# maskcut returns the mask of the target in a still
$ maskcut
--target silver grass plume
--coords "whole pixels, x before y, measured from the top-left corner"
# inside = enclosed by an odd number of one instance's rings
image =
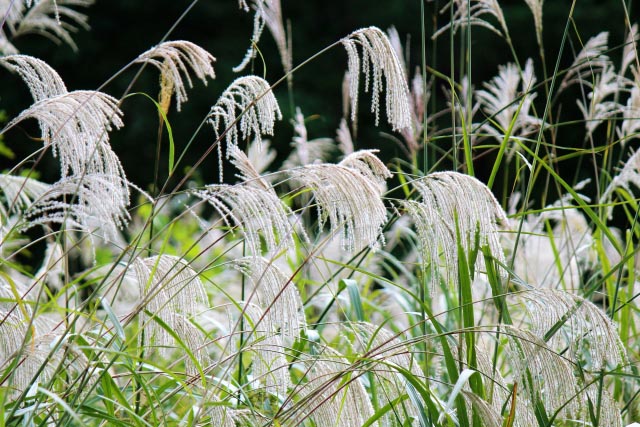
[[[394,334],[383,328],[366,322],[358,322],[351,325],[356,335],[356,342],[363,353],[362,357],[373,365],[368,367],[378,380],[378,386],[383,388],[379,392],[377,399],[391,403],[407,392],[408,385],[401,374],[393,368],[397,366],[409,371],[417,378],[421,379],[426,378],[415,359],[413,360],[409,344],[404,342]],[[418,409],[408,400],[406,404],[398,404],[397,408],[383,417],[381,421],[381,427],[396,425],[393,420],[398,417],[401,425],[419,425]]]
[[[7,38],[4,32],[5,31],[0,30],[0,56],[7,55],[14,55],[19,53],[17,49]],[[4,16],[2,15],[0,14],[0,16]]]
[[[286,342],[292,342],[296,340],[302,331],[306,330],[306,321],[302,301],[295,283],[270,261],[260,257],[246,257],[233,261],[233,266],[250,279],[254,289],[256,300],[250,301],[264,311],[262,320],[258,326],[260,330],[265,330],[270,333],[275,332],[279,333]]]
[[[27,85],[35,101],[42,101],[49,98],[68,93],[65,85],[62,79],[56,71],[43,61],[34,57],[25,55],[9,55],[11,56],[0,57],[0,64],[12,71],[18,74]]]
[[[627,70],[631,65],[635,63],[636,67],[640,65],[638,61],[637,45],[638,41],[638,24],[633,24],[630,29],[629,33],[627,35],[623,49],[622,61],[619,73],[622,76],[624,76]]]
[[[375,114],[376,126],[379,122],[380,94],[383,90],[382,77],[386,79],[386,109],[387,119],[393,130],[397,131],[411,126],[411,111],[409,103],[409,90],[402,65],[385,33],[376,27],[368,27],[354,32],[340,41],[348,53],[348,69],[349,95],[351,103],[351,120],[355,121],[357,110],[359,87],[359,77],[361,70],[365,75],[365,93],[371,85],[372,97],[371,111]]]
[[[281,4],[281,0],[257,0],[258,2],[262,1],[262,7],[263,19],[277,46],[283,68],[285,74],[288,74],[288,80],[291,81],[292,75],[290,73],[292,69],[292,51],[291,40],[287,38],[287,35],[283,23]]]
[[[273,323],[261,321],[264,317],[269,316],[269,313],[265,313],[262,309],[254,304],[245,304],[242,311],[247,318],[244,324],[245,331],[250,330],[249,338],[244,344],[243,351],[248,350],[253,353],[252,362],[252,373],[254,380],[265,384],[267,392],[276,394],[280,398],[286,398],[288,389],[292,387],[289,371],[289,364],[285,355],[286,346],[283,341],[283,336],[279,334]]]
[[[592,135],[596,128],[605,120],[614,116],[620,112],[623,108],[617,101],[605,101],[608,97],[616,95],[625,84],[625,79],[617,74],[614,70],[612,65],[604,67],[599,74],[597,74],[593,83],[583,79],[584,84],[592,88],[585,103],[578,99],[576,102],[585,120],[585,127],[587,131],[587,135]]]
[[[591,302],[569,292],[547,289],[534,289],[516,294],[526,302],[527,310],[531,319],[531,332],[542,339],[557,322],[566,321],[561,329],[552,337],[545,342],[549,347],[561,351],[568,348],[573,360],[578,360],[586,352],[588,353],[589,369],[594,371],[622,365],[626,362],[626,352],[617,332],[616,327],[606,313]]]
[[[640,190],[640,150],[632,154],[625,163],[621,170],[612,180],[603,193],[600,198],[600,203],[604,203],[610,200],[615,190],[620,188],[633,195],[632,185]]]
[[[622,108],[622,122],[616,129],[616,133],[620,139],[620,143],[623,148],[629,140],[640,137],[640,88],[638,85],[639,80],[637,79],[631,88],[631,92],[625,107]]]
[[[527,5],[531,11],[533,15],[534,19],[534,23],[538,44],[541,48],[543,46],[542,42],[543,22],[543,6],[544,0],[524,0]]]
[[[354,145],[351,134],[346,119],[342,118],[339,127],[336,132],[336,140],[338,144],[339,149],[344,155],[348,155],[354,152]]]
[[[545,288],[555,288],[562,287],[567,290],[579,288],[585,270],[593,267],[597,258],[594,248],[594,240],[588,223],[582,212],[570,205],[564,205],[565,201],[561,199],[539,215],[531,215],[523,223],[523,233],[515,255],[514,268],[515,272],[521,279],[534,286]],[[547,220],[552,220],[556,223],[549,230]],[[508,236],[509,244],[513,245],[514,235]]]
[[[46,145],[51,145],[54,155],[59,155],[63,175],[73,174],[79,176],[89,173],[112,175],[117,180],[124,178],[124,173],[118,159],[108,143],[108,133],[113,127],[118,128],[124,126],[121,117],[122,113],[118,107],[118,101],[109,95],[95,91],[74,91],[38,101],[15,118],[7,125],[10,127],[28,118],[34,118],[39,121],[43,136]],[[123,191],[129,192],[124,186]]]
[[[585,397],[583,397],[585,409],[582,418],[585,420],[590,420],[588,411],[587,400],[596,408],[599,414],[599,423],[604,426],[617,427],[623,427],[623,423],[620,409],[618,406],[616,401],[608,390],[602,389],[598,386],[598,382],[595,382],[587,388]],[[633,424],[627,425],[627,427],[632,427],[637,426],[637,422]]]
[[[253,0],[251,6],[255,9],[253,25],[253,30],[251,38],[251,45],[248,49],[243,59],[240,64],[232,68],[235,73],[243,71],[250,63],[256,57],[257,51],[256,47],[259,42],[266,23],[265,18],[264,3],[271,0]],[[239,2],[240,8],[247,12],[250,10],[246,0],[240,0]]]
[[[123,228],[130,218],[127,208],[129,201],[127,183],[122,183],[118,178],[108,174],[91,173],[83,176],[73,176],[65,177],[53,184],[36,200],[29,207],[26,213],[29,223],[24,225],[26,229],[38,224],[52,223],[66,224],[68,228],[77,228],[93,235],[95,234],[103,239],[110,240],[116,238],[118,230]]]
[[[449,23],[441,28],[432,35],[433,40],[450,28],[455,32],[459,29],[471,25],[477,25],[488,29],[503,37],[508,36],[508,31],[505,19],[501,8],[497,0],[452,0],[446,6],[441,9],[441,14],[450,7],[455,7],[453,18]],[[492,16],[499,23],[499,29],[484,17],[484,15]]]
[[[296,167],[326,161],[330,156],[331,152],[334,148],[334,141],[329,138],[318,138],[311,140],[308,139],[308,134],[304,119],[305,119],[300,108],[296,106],[296,112],[292,121],[294,133],[291,144],[293,149],[287,159],[283,162],[282,169],[286,170]]]
[[[277,151],[271,147],[271,140],[262,140],[261,148],[256,141],[249,144],[246,155],[253,168],[260,174],[268,171],[270,166],[277,157]]]
[[[495,368],[494,363],[491,359],[491,355],[479,346],[475,346],[476,366],[476,371],[482,375],[486,402],[471,392],[468,382],[462,390],[463,396],[468,402],[477,405],[477,409],[481,412],[487,412],[487,416],[492,418],[491,412],[500,414],[511,397],[511,393],[506,383],[499,370]],[[517,416],[514,421],[514,426],[519,427],[527,427],[535,424],[536,420],[531,402],[526,399],[517,398],[516,401],[516,412]],[[462,343],[463,352],[458,351],[459,346],[453,345],[450,348],[456,361],[464,368],[470,368],[463,357],[466,354],[464,340]]]
[[[77,28],[89,29],[88,20],[86,15],[72,8],[73,7],[87,7],[93,4],[95,0],[40,0],[33,5],[21,18],[17,24],[14,34],[15,37],[26,34],[37,34],[45,36],[58,44],[63,42],[70,46],[74,51],[78,49],[71,35],[79,29]],[[31,2],[27,1],[27,6],[31,6]]]
[[[264,238],[267,250],[276,252],[293,246],[293,229],[287,218],[291,215],[290,209],[282,202],[271,187],[265,188],[255,184],[255,180],[247,183],[232,185],[221,184],[208,186],[201,190],[193,190],[192,194],[206,201],[213,206],[230,228],[229,218],[241,230],[245,237],[248,252],[254,256],[258,256],[262,254],[260,235]],[[260,182],[266,185],[265,180]]]
[[[4,216],[3,221],[8,217],[10,213],[16,213],[25,209],[32,205],[35,201],[45,194],[50,189],[50,185],[31,178],[6,174],[0,174],[0,191],[4,196],[0,207],[0,211]]]
[[[548,347],[544,341],[536,335],[525,330],[502,324],[503,331],[509,342],[507,356],[513,371],[512,376],[522,387],[518,388],[519,394],[522,390],[525,397],[535,405],[536,400],[540,399],[548,413],[554,413],[563,406],[560,416],[570,416],[579,414],[581,403],[574,398],[579,392],[577,381],[573,374],[573,368],[567,359]]]
[[[501,262],[505,263],[503,251],[499,241],[499,232],[501,228],[507,227],[508,221],[504,211],[488,188],[476,178],[455,172],[437,172],[413,182],[414,187],[422,197],[422,201],[404,201],[403,205],[414,220],[420,241],[421,249],[424,258],[431,263],[431,272],[434,277],[443,275],[440,269],[440,254],[443,254],[446,279],[457,278],[458,262],[455,219],[457,218],[460,231],[461,245],[467,254],[472,248],[476,233],[479,233],[479,246],[488,245],[492,256]],[[484,267],[483,257],[479,256],[475,268],[482,271]]]
[[[215,74],[212,64],[216,60],[211,54],[201,47],[189,41],[180,40],[163,42],[140,55],[135,62],[147,63],[159,69],[161,73],[161,79],[164,84],[169,86],[176,95],[177,111],[181,110],[181,104],[188,100],[186,86],[193,87],[189,69],[206,85],[208,78],[215,79]]]
[[[176,346],[174,338],[152,318],[156,316],[171,328],[192,351],[203,366],[207,366],[208,358],[204,345],[204,338],[199,330],[190,321],[208,302],[202,282],[196,273],[183,261],[172,256],[163,255],[146,259],[138,258],[132,263],[142,301],[140,306],[139,323],[148,332],[145,336],[146,342],[159,349],[159,353],[165,357],[175,350]],[[191,359],[184,360],[189,374],[193,374],[197,372]]]
[[[585,80],[589,80],[591,76],[601,71],[610,65],[610,60],[606,53],[608,49],[608,32],[602,32],[590,38],[575,58],[564,77],[560,86],[561,90],[566,87],[574,83],[579,83]]]
[[[387,219],[387,214],[382,198],[382,190],[378,180],[372,180],[372,175],[379,176],[378,172],[372,171],[364,174],[359,170],[348,164],[323,164],[309,165],[289,171],[290,176],[312,190],[317,202],[319,217],[319,227],[322,228],[328,216],[332,233],[340,232],[343,249],[349,252],[357,252],[367,246],[377,248],[382,238],[382,227]]]
[[[227,145],[226,157],[229,157],[232,147],[238,146],[239,135],[246,140],[254,138],[257,145],[261,147],[261,135],[273,135],[275,121],[282,118],[279,106],[268,82],[258,76],[245,76],[237,79],[226,89],[211,110],[209,114],[208,121],[213,127],[217,140],[225,136]],[[220,168],[220,178],[222,181],[222,158],[221,141],[218,141],[218,153]]]
[[[361,426],[374,415],[374,410],[366,390],[359,377],[363,373],[353,369],[351,363],[335,350],[325,347],[317,357],[306,361],[309,367],[307,371],[307,382],[301,390],[302,397],[300,400],[304,417],[312,417],[318,427],[346,427]],[[294,419],[292,423],[286,425],[300,425],[300,419]],[[379,425],[376,421],[372,426],[378,427]]]
[[[381,160],[375,155],[380,150],[360,150],[347,155],[340,163],[340,165],[353,168],[359,171],[359,172],[370,180],[376,182],[380,185],[381,192],[384,192],[386,188],[386,180],[392,177],[391,173]]]
[[[512,131],[512,136],[526,136],[538,130],[543,124],[541,120],[531,115],[530,111],[536,95],[532,90],[536,82],[532,60],[528,58],[523,71],[519,70],[516,64],[512,63],[499,67],[499,74],[489,82],[483,85],[485,89],[475,91],[476,97],[482,109],[492,120],[480,128],[501,142],[515,117],[515,121]],[[507,153],[510,159],[519,147],[515,144]],[[497,123],[496,127],[493,123]]]

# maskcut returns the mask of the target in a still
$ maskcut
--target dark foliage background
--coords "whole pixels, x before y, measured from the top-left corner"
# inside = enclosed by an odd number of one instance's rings
[[[134,67],[111,81],[113,75],[136,56],[159,42],[189,6],[191,1],[169,1],[139,2],[128,0],[99,0],[87,12],[92,30],[76,33],[77,53],[66,46],[57,46],[42,37],[30,36],[14,41],[20,52],[43,58],[58,71],[70,89],[95,89],[110,81],[102,90],[117,97],[124,93],[139,68]],[[237,76],[230,69],[240,62],[248,46],[252,28],[252,15],[242,12],[235,0],[200,0],[177,24],[168,39],[187,39],[204,47],[216,57],[217,79],[204,86],[197,82],[181,112],[171,111],[169,118],[173,127],[177,154],[182,151],[220,94]],[[393,24],[408,41],[411,61],[415,66],[420,61],[420,4],[419,0],[387,1],[357,0],[333,1],[321,0],[283,1],[283,16],[292,23],[294,66],[357,28],[373,25],[386,29]],[[294,74],[294,100],[308,119],[309,138],[333,137],[342,115],[341,83],[346,66],[346,55],[339,45]],[[152,182],[158,123],[155,107],[147,98],[133,95],[123,103],[125,128],[112,134],[112,143],[132,181],[144,188]],[[610,47],[618,46],[624,41],[625,19],[622,0],[579,0],[576,5],[575,24],[571,32],[571,43],[561,63],[566,66],[571,62],[570,50],[576,48],[578,37],[584,41],[601,31],[610,31]],[[498,66],[513,60],[505,42],[487,30],[473,27],[473,83],[478,86],[496,74]],[[520,61],[530,57],[538,60],[532,17],[523,0],[501,1]],[[546,1],[544,8],[545,41],[548,68],[554,65],[571,3],[567,0]],[[360,129],[357,139],[357,146],[382,148],[385,159],[401,154],[393,142],[380,134],[389,131],[384,125],[374,129],[367,102],[363,102],[359,113]],[[12,117],[28,106],[31,98],[18,78],[3,71],[0,105]],[[253,64],[254,72],[272,83],[283,75],[274,42],[266,30],[259,45],[267,66],[258,61]],[[292,133],[286,84],[276,90],[285,117],[276,129],[274,144],[279,153],[279,162],[287,156]],[[450,74],[449,37],[447,32],[436,42],[428,41],[429,65],[445,74]],[[40,143],[26,140],[23,135],[38,136],[35,124],[33,128],[22,128],[9,132],[5,140],[20,159],[38,148]],[[203,154],[214,141],[212,130],[206,125],[198,133],[179,170],[178,177]],[[144,92],[155,97],[158,91],[158,72],[148,67],[133,84],[132,92]],[[428,35],[449,19],[448,11],[441,15],[437,13],[447,2],[426,2]],[[215,158],[211,155],[196,173],[205,183],[214,181],[218,173]],[[437,106],[444,106],[443,81],[436,81],[433,94]],[[42,174],[56,178],[58,171],[52,161],[51,167]],[[573,98],[563,109],[570,115],[576,110]],[[632,1],[627,1],[632,23],[636,21]],[[570,133],[564,145],[582,142],[572,142]],[[613,58],[619,56],[619,49],[611,53]],[[479,161],[479,171],[482,175],[483,161]]]

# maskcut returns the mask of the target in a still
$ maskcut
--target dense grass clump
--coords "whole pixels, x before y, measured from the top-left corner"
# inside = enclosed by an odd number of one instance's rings
[[[564,46],[575,34],[572,6],[556,60],[545,56],[543,0],[527,0],[540,57],[520,58],[498,0],[454,0],[441,10],[441,26],[428,35],[422,6],[422,53],[415,65],[398,30],[357,29],[303,62],[296,62],[279,0],[239,1],[240,12],[255,16],[251,45],[236,71],[241,72],[199,118],[178,115],[195,83],[216,79],[215,56],[190,41],[163,39],[123,67],[100,90],[68,90],[62,77],[43,59],[19,53],[13,42],[23,34],[36,33],[73,46],[72,32],[85,27],[92,0],[0,1],[0,73],[17,75],[31,92],[33,103],[14,117],[2,118],[0,154],[12,163],[0,176],[0,425],[13,426],[476,426],[629,426],[640,417],[638,270],[640,163],[635,147],[640,128],[640,67],[637,24],[625,24],[625,44],[609,49],[607,32],[583,41],[573,53]],[[335,136],[311,139],[305,116],[295,102],[297,70],[313,68],[316,57],[346,49],[342,106]],[[129,181],[127,165],[110,142],[109,134],[127,124],[126,104],[134,97],[153,105],[158,127],[149,130],[150,142],[130,142],[156,154],[151,185]],[[474,33],[495,32],[514,57],[485,83],[473,80]],[[441,72],[424,48],[429,37],[444,46],[449,36],[450,72]],[[358,117],[369,117],[385,134],[365,145],[359,138]],[[196,134],[209,133],[211,143],[196,163],[184,163]],[[272,34],[280,61],[271,65],[259,50],[263,32]],[[16,158],[10,148],[28,135],[42,145],[24,159]],[[293,133],[290,154],[278,156],[270,138],[285,130]],[[152,94],[134,92],[140,75],[157,74],[160,87]],[[189,140],[174,137],[171,123],[190,120],[197,129]],[[129,68],[137,72],[120,98],[108,94],[111,82],[126,78]],[[266,66],[283,67],[280,81],[246,73]],[[60,165],[55,180],[40,179],[48,158]],[[215,168],[216,182],[203,182],[199,170]],[[579,142],[571,147],[562,141],[568,127]],[[399,158],[379,151],[395,143]],[[278,103],[289,96],[289,112]]]

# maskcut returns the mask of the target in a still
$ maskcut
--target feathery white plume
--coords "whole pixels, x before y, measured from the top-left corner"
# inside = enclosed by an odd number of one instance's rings
[[[574,83],[578,83],[585,80],[589,80],[591,76],[601,71],[610,65],[610,60],[606,53],[608,46],[608,32],[602,32],[589,39],[575,58],[564,77],[560,88],[562,89]]]
[[[621,170],[612,180],[605,190],[600,198],[600,202],[603,203],[607,201],[611,198],[613,193],[617,188],[621,188],[631,194],[635,193],[633,192],[631,185],[640,190],[640,150],[632,154],[626,162]]]
[[[491,121],[482,125],[481,129],[486,131],[501,142],[515,117],[516,121],[510,133],[514,136],[526,136],[538,130],[543,124],[541,120],[531,115],[530,111],[536,95],[532,90],[536,82],[533,67],[533,61],[528,58],[524,70],[520,71],[513,62],[499,68],[499,74],[488,83],[484,83],[484,89],[475,91],[478,102],[485,113],[491,117]],[[509,159],[517,150],[518,146],[514,145],[508,152]],[[497,128],[493,123],[497,123]]]
[[[80,176],[86,173],[105,174],[124,178],[124,173],[118,159],[108,144],[108,133],[113,127],[120,128],[123,124],[120,117],[122,113],[118,107],[118,101],[109,95],[95,91],[74,91],[38,101],[9,123],[10,127],[28,118],[34,118],[39,121],[45,143],[52,146],[55,155],[59,155],[63,175],[72,174]]]
[[[129,191],[122,191],[128,187],[110,175],[92,173],[81,176],[64,177],[49,187],[47,191],[29,207],[26,213],[29,222],[26,227],[52,222],[57,223],[65,223],[73,229],[74,226],[91,234],[96,234],[104,239],[109,240],[117,237],[117,230],[122,228],[129,220],[129,215],[126,209],[129,203]]]
[[[544,0],[525,0],[525,2],[530,9],[533,15],[536,34],[538,45],[542,46],[543,17],[543,6]]]
[[[309,141],[307,130],[301,109],[297,106],[295,115],[292,121],[294,129],[294,135],[292,139],[291,145],[293,149],[288,157],[285,161],[282,166],[284,170],[315,163],[326,161],[334,147],[334,142],[329,138],[317,138]]]
[[[135,62],[144,62],[152,65],[161,71],[163,80],[167,80],[176,95],[177,109],[180,112],[181,104],[187,101],[186,85],[184,79],[191,89],[193,86],[188,67],[206,86],[208,78],[215,79],[215,74],[212,64],[216,60],[211,54],[201,47],[191,42],[182,40],[180,41],[170,41],[164,42],[154,47],[140,55]]]
[[[0,205],[0,210],[6,217],[10,212],[14,213],[30,206],[35,200],[39,198],[49,190],[50,185],[31,178],[6,174],[0,174],[0,192],[4,194],[3,201]]]
[[[552,414],[561,408],[560,416],[571,416],[579,413],[581,402],[576,401],[575,397],[579,390],[577,381],[573,374],[573,368],[569,361],[548,347],[542,339],[532,333],[525,330],[506,325],[502,327],[509,342],[508,349],[509,360],[513,370],[512,376],[522,387],[517,390],[524,391],[527,397],[534,405],[539,398],[542,402],[548,413]]]
[[[32,7],[19,19],[15,28],[14,36],[33,33],[42,35],[50,39],[56,43],[66,42],[72,49],[77,50],[77,47],[70,34],[77,31],[79,27],[88,29],[87,16],[71,8],[70,6],[88,7],[94,3],[94,0],[41,0],[34,3]],[[27,0],[27,6],[31,6],[31,2]],[[22,1],[18,0],[18,4]]]
[[[596,258],[594,250],[594,242],[588,222],[581,212],[571,206],[562,206],[562,199],[537,216],[530,216],[525,220],[514,264],[514,269],[517,275],[526,282],[538,287],[554,289],[560,287],[567,290],[579,289],[584,272],[594,265]],[[547,220],[555,221],[554,227],[548,227]]]
[[[381,160],[375,155],[380,150],[360,150],[347,155],[339,164],[342,166],[353,168],[359,171],[359,172],[370,180],[376,182],[380,185],[381,192],[384,192],[386,188],[386,180],[392,177],[391,173]]]
[[[548,289],[534,289],[516,294],[526,301],[527,310],[531,318],[531,332],[542,339],[558,322],[565,321],[561,329],[546,341],[549,347],[561,351],[568,347],[570,356],[577,361],[586,351],[589,355],[590,370],[597,371],[607,368],[607,364],[614,368],[626,362],[626,352],[617,332],[616,327],[605,313],[591,302],[567,292]]]
[[[257,52],[256,46],[260,40],[263,31],[266,23],[265,18],[264,3],[270,0],[254,0],[252,3],[253,8],[255,9],[253,26],[253,30],[251,38],[251,45],[248,49],[243,59],[240,64],[232,68],[235,73],[243,71],[256,56]],[[245,12],[249,12],[249,8],[245,0],[240,0],[240,6]]]
[[[296,341],[301,331],[306,330],[306,323],[303,304],[297,288],[294,282],[272,263],[261,257],[245,257],[234,261],[233,265],[251,280],[258,301],[251,301],[264,312],[262,321],[258,327],[262,330],[279,333],[288,342]]]
[[[257,0],[262,2],[262,8],[263,18],[266,25],[276,43],[285,74],[290,73],[292,69],[292,47],[290,42],[287,38],[283,23],[281,4],[281,0]],[[291,73],[287,78],[291,79]]]
[[[434,39],[450,28],[455,32],[460,28],[470,25],[477,25],[488,29],[504,37],[508,34],[506,22],[501,8],[497,0],[453,0],[441,9],[441,13],[447,10],[452,4],[455,5],[455,9],[452,20],[433,34],[431,39]],[[497,19],[500,29],[496,28],[493,24],[484,18],[485,14]]]
[[[344,155],[348,155],[354,152],[354,146],[350,131],[346,120],[343,118],[341,121],[336,133],[336,141],[338,142],[338,146],[340,150]]]
[[[175,349],[175,341],[171,334],[158,324],[152,317],[156,316],[173,330],[195,355],[200,363],[206,366],[209,359],[203,346],[205,340],[201,333],[189,320],[207,304],[207,298],[203,285],[198,276],[192,269],[181,260],[173,256],[161,255],[161,256],[142,259],[138,258],[133,262],[133,266],[143,304],[139,316],[140,324],[149,333],[145,335],[146,342],[158,348],[161,355],[166,356]],[[185,363],[189,373],[196,373],[193,361],[186,359]]]
[[[458,262],[456,228],[455,222],[457,217],[462,242],[459,242],[467,254],[472,250],[476,232],[479,232],[479,246],[488,245],[491,254],[498,260],[505,264],[503,251],[499,241],[499,229],[507,226],[508,222],[505,213],[489,189],[481,182],[473,177],[455,172],[440,172],[431,174],[419,180],[414,181],[413,185],[422,197],[422,202],[406,201],[402,203],[414,220],[418,232],[423,258],[431,263],[431,271],[434,276],[442,276],[439,266],[440,254],[443,254],[447,279],[457,278]],[[482,270],[484,266],[483,256],[479,256],[476,262],[476,269]]]
[[[250,330],[251,332],[245,347],[253,353],[252,362],[252,374],[254,379],[265,384],[267,392],[274,393],[283,399],[287,394],[287,390],[292,386],[289,371],[289,364],[285,356],[285,346],[282,335],[278,334],[276,330],[272,329],[274,325],[260,320],[267,316],[262,309],[253,304],[246,304],[242,309],[249,322],[244,324],[244,330]]]
[[[336,351],[325,347],[318,357],[306,361],[309,366],[307,377],[308,381],[302,390],[303,397],[300,402],[305,405],[302,409],[305,417],[311,416],[318,427],[346,427],[361,426],[374,415],[374,409],[364,386],[359,378],[360,372],[351,369],[350,362]],[[379,423],[373,423],[373,427],[377,427]],[[303,420],[298,420],[297,426]]]
[[[623,119],[621,124],[615,129],[620,139],[621,146],[624,147],[629,140],[640,137],[640,88],[638,84],[638,80],[636,78],[636,83],[631,88],[631,92],[626,105],[622,110]]]
[[[633,24],[630,29],[629,33],[627,35],[623,49],[622,61],[619,73],[619,75],[624,76],[628,68],[633,64],[639,65],[638,60],[637,46],[638,40],[638,24]]]
[[[617,101],[606,101],[607,97],[616,95],[624,85],[624,78],[620,76],[614,71],[613,66],[609,65],[604,67],[600,73],[596,75],[595,82],[584,81],[584,84],[592,87],[592,91],[588,95],[587,105],[578,99],[576,102],[585,120],[585,125],[588,135],[592,135],[595,129],[605,120],[619,113],[623,108]]]
[[[340,231],[342,245],[345,251],[356,252],[367,246],[376,248],[382,238],[382,227],[387,219],[387,212],[381,198],[382,192],[379,180],[372,180],[372,176],[379,176],[378,172],[372,171],[366,174],[355,168],[348,164],[324,164],[310,165],[288,171],[291,176],[313,191],[318,204],[319,216],[319,228],[323,227],[327,216],[333,233]]]
[[[210,111],[208,121],[213,127],[217,140],[225,136],[227,145],[226,157],[229,157],[232,147],[237,146],[239,135],[246,140],[254,138],[257,145],[261,147],[261,135],[273,135],[275,121],[282,118],[279,106],[268,82],[258,76],[245,76],[237,79],[226,89]],[[221,143],[218,142],[218,154],[220,166],[220,178],[222,181],[222,158]]]
[[[68,93],[65,85],[58,73],[42,60],[26,55],[9,55],[11,56],[0,57],[0,64],[14,72],[18,73],[22,79],[27,85],[35,101],[42,101],[49,98]]]
[[[290,212],[270,186],[266,188],[254,185],[247,185],[243,184],[231,185],[220,184],[208,186],[201,190],[196,190],[191,193],[206,201],[214,207],[229,226],[229,218],[240,228],[244,235],[249,253],[255,256],[262,254],[260,235],[263,236],[268,251],[279,251],[293,246],[293,230],[288,220]]]
[[[368,27],[354,32],[341,40],[348,54],[348,65],[349,95],[351,103],[351,120],[355,121],[357,110],[359,87],[359,75],[361,71],[365,74],[365,93],[371,84],[372,98],[371,111],[375,114],[377,126],[379,120],[380,94],[383,90],[382,77],[386,79],[386,112],[388,121],[394,130],[400,130],[411,126],[411,111],[409,103],[409,91],[404,73],[403,67],[386,35],[379,29],[375,27]],[[361,57],[358,50],[360,45]]]
[[[356,333],[356,340],[359,341],[358,346],[365,353],[361,356],[373,363],[371,370],[378,381],[379,386],[383,387],[384,391],[380,391],[377,398],[386,401],[390,404],[407,392],[407,384],[402,375],[393,369],[395,365],[411,372],[418,380],[426,377],[412,356],[409,344],[403,342],[395,335],[384,328],[365,322],[352,323],[352,327]],[[406,403],[395,403],[396,408],[384,417],[381,424],[385,426],[395,425],[393,419],[398,418],[401,425],[418,425],[418,410],[408,399]]]

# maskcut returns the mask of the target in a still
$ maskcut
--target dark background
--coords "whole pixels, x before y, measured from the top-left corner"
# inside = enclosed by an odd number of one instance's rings
[[[80,30],[74,37],[78,46],[77,53],[67,46],[57,46],[42,37],[27,36],[13,41],[20,52],[44,59],[62,76],[69,90],[98,88],[125,65],[146,50],[158,43],[189,5],[190,1],[164,1],[98,0],[95,5],[86,10],[92,30]],[[181,152],[224,89],[238,76],[230,70],[241,61],[249,44],[254,17],[238,9],[236,0],[200,0],[169,35],[172,40],[185,39],[201,45],[215,56],[217,78],[206,86],[197,81],[180,113],[172,107],[169,117],[174,133],[177,155]],[[420,4],[419,0],[405,1],[346,0],[340,1],[315,0],[295,1],[282,0],[283,14],[292,24],[294,66],[321,49],[359,28],[374,25],[384,30],[394,24],[403,38],[410,35],[412,68],[420,61]],[[347,61],[345,51],[339,46],[305,66],[294,75],[294,99],[308,119],[309,138],[334,136],[342,114],[341,84]],[[133,96],[123,102],[125,128],[110,135],[113,147],[120,157],[129,180],[147,189],[153,179],[158,123],[156,107],[143,96]],[[579,37],[584,41],[601,31],[610,31],[609,47],[617,47],[625,40],[624,10],[620,0],[578,0],[576,6],[570,40],[561,63],[567,67],[571,61],[571,50]],[[473,27],[473,81],[476,87],[496,74],[499,65],[513,60],[506,43],[488,30]],[[537,64],[536,75],[542,76],[532,17],[523,0],[501,1],[520,62],[531,56]],[[544,33],[548,72],[552,72],[571,4],[569,0],[548,0],[544,6]],[[395,145],[380,134],[389,130],[385,123],[374,129],[368,108],[370,98],[363,98],[360,106],[357,148],[380,148],[385,159],[402,155]],[[18,78],[1,70],[0,107],[12,118],[29,105],[31,99],[25,87]],[[277,126],[274,142],[281,162],[288,153],[292,133],[286,84],[275,90],[285,117]],[[283,75],[280,61],[271,36],[266,29],[259,46],[267,64],[266,72],[260,61],[254,64],[256,75],[266,73],[267,81],[274,82]],[[5,134],[5,141],[21,158],[39,147],[38,143],[26,140],[25,135],[38,136],[37,127],[26,125]],[[429,65],[446,75],[450,74],[449,37],[447,32],[436,43],[428,41]],[[212,129],[206,125],[198,134],[177,174],[178,180],[215,140]],[[158,94],[158,72],[147,67],[133,87],[133,92],[144,92],[154,97]],[[436,14],[447,2],[426,2],[428,35],[448,20],[448,11],[441,15]],[[138,69],[133,67],[101,89],[114,96],[121,97]],[[215,182],[217,175],[217,163],[214,154],[206,159],[196,174],[204,183]],[[44,179],[53,180],[58,177],[57,162],[48,158],[49,168],[42,169]],[[443,82],[437,80],[433,94],[437,108],[444,107]],[[564,111],[579,118],[573,97],[563,105]],[[580,144],[583,137],[567,133],[564,145]],[[482,177],[484,164],[491,164],[490,156],[478,162],[478,172]],[[612,49],[611,56],[619,59],[620,49]],[[636,10],[631,9],[633,23]]]

